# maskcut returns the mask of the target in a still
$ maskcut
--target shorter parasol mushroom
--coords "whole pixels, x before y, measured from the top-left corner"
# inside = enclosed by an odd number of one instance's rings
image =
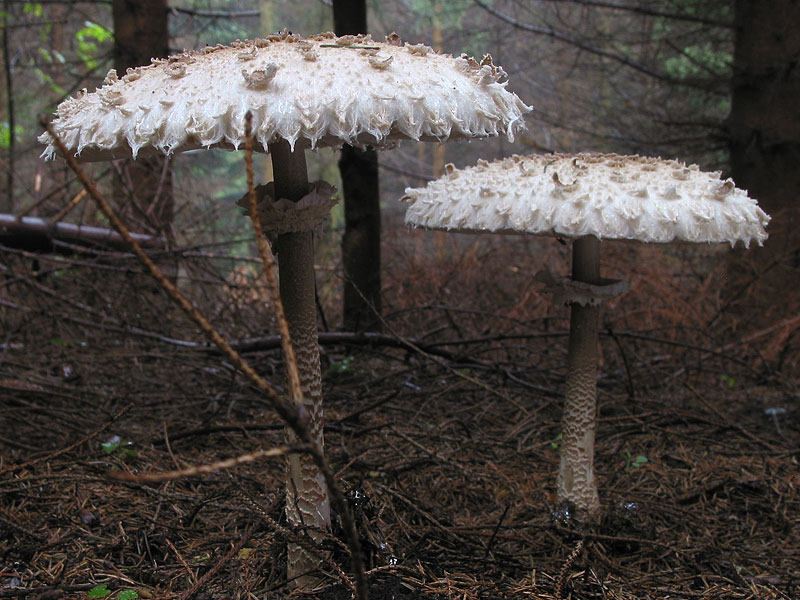
[[[571,305],[571,313],[566,391],[557,492],[559,504],[574,510],[577,521],[596,521],[600,507],[593,465],[596,422],[596,385],[599,314],[600,302],[628,290],[626,282],[606,280],[600,276],[599,249],[602,239],[636,240],[649,243],[692,242],[760,244],[768,237],[764,229],[770,219],[744,191],[736,188],[732,180],[722,180],[719,173],[708,173],[679,161],[610,154],[557,154],[514,157],[459,170],[448,164],[445,176],[420,189],[407,189],[403,199],[412,202],[406,213],[407,224],[456,232],[528,233],[573,238],[572,278],[559,277],[546,271],[537,275],[555,295],[557,302]]]

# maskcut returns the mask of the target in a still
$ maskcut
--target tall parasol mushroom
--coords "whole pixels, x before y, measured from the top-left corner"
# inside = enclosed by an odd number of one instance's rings
[[[275,227],[281,294],[297,356],[304,400],[316,439],[322,444],[321,383],[315,309],[312,230],[318,226],[320,209],[324,214],[330,205],[330,187],[308,184],[304,149],[340,145],[384,147],[402,139],[441,141],[504,134],[511,140],[523,126],[523,114],[531,109],[506,88],[505,73],[487,56],[480,63],[465,55],[457,58],[435,52],[428,46],[403,44],[395,33],[379,43],[364,35],[335,37],[331,32],[305,38],[285,32],[262,39],[184,53],[129,71],[120,79],[112,69],[100,89],[62,102],[52,125],[57,135],[83,160],[103,160],[152,152],[170,153],[196,148],[238,148],[244,144],[244,115],[251,111],[256,149],[271,153],[276,181],[264,192],[267,213],[283,213],[283,222]],[[286,510],[292,523],[318,529],[329,528],[330,518],[324,483],[312,462],[301,456],[291,470]],[[290,559],[290,577],[313,569],[313,561]],[[46,133],[39,139],[48,145],[44,155],[52,157],[56,150]],[[290,215],[292,203],[307,210]]]
[[[599,250],[601,239],[622,239],[653,243],[692,242],[760,244],[768,237],[764,228],[770,219],[744,191],[736,188],[732,180],[720,180],[720,173],[706,173],[677,161],[609,154],[557,154],[515,157],[458,170],[449,165],[445,176],[420,189],[406,189],[404,200],[410,200],[405,222],[416,226],[465,232],[528,233],[573,238],[572,279],[544,272],[536,275],[554,291],[557,300],[571,305],[568,369],[557,490],[559,502],[574,507],[577,520],[595,521],[600,509],[593,464],[596,417],[596,385],[599,309],[602,300],[626,291],[628,284],[600,277]]]

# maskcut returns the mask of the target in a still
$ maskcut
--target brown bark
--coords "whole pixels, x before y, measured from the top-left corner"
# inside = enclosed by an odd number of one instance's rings
[[[9,131],[9,144],[6,154],[6,161],[5,202],[2,209],[6,212],[14,212],[14,181],[16,146],[15,141],[15,113],[12,76],[9,36],[9,29],[7,21],[9,12],[8,2],[4,1],[3,6],[2,41],[4,76],[3,80],[5,85],[6,105],[5,118]]]
[[[345,277],[343,313],[343,328],[352,331],[365,330],[380,331],[380,320],[376,317],[381,311],[380,204],[377,153],[372,149],[362,150],[345,145],[341,152],[339,164],[342,179],[345,215],[345,230],[342,241],[342,258]],[[334,0],[333,6],[335,34],[339,35],[365,33],[367,28],[366,0]]]
[[[349,331],[380,331],[380,322],[376,315],[381,313],[381,277],[380,273],[381,257],[380,234],[381,230],[377,155],[373,149],[360,150],[346,145],[341,151],[339,166],[342,178],[345,215],[345,230],[342,240],[342,258],[345,275],[343,317],[343,328]]]
[[[126,69],[150,63],[150,59],[169,56],[168,8],[166,0],[114,0],[112,9],[115,37],[114,50],[114,66],[120,76],[125,75]],[[115,194],[123,202],[129,199],[128,192],[132,195],[143,214],[136,215],[155,231],[170,238],[174,206],[171,175],[168,163],[169,158],[159,155],[139,156],[136,161],[128,160],[120,161],[122,177]]]
[[[789,233],[794,231],[798,223],[800,191],[800,113],[797,106],[800,95],[800,3],[795,0],[736,0],[734,68],[731,111],[727,122],[730,138],[730,153],[731,173],[738,186],[746,189],[773,218],[770,230],[772,238],[768,245],[785,244]]]
[[[744,254],[735,252],[727,268],[727,313],[733,321],[731,328],[740,337],[747,330],[758,330],[780,321],[795,310],[800,266],[800,100],[800,3],[796,0],[736,0],[734,68],[732,84],[731,110],[727,121],[730,155],[730,173],[738,186],[744,188],[772,218],[767,230],[770,236],[764,247]],[[782,368],[784,358],[796,352],[797,334],[786,330],[783,338],[770,345],[764,356],[777,361],[778,368]]]

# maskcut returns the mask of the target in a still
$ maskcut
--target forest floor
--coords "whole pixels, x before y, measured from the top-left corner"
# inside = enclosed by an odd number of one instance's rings
[[[632,290],[604,307],[596,463],[603,514],[599,525],[581,528],[554,504],[569,311],[554,306],[532,277],[539,268],[568,269],[567,246],[541,238],[448,237],[388,228],[385,243],[383,335],[395,344],[324,344],[325,452],[354,511],[367,556],[370,598],[598,600],[691,599],[800,599],[800,415],[798,315],[800,293],[759,293],[757,255],[729,249],[608,245],[606,276],[628,278]],[[149,473],[206,464],[283,443],[282,425],[257,392],[227,361],[205,346],[202,337],[126,254],[39,256],[4,249],[0,258],[0,455],[0,598],[84,599],[89,597],[179,599],[268,599],[292,596],[285,577],[285,536],[274,524],[283,522],[283,459],[270,459],[158,483],[118,481],[110,472]],[[219,278],[220,262],[186,253],[181,286],[232,341],[275,334],[274,320],[262,303],[264,295],[241,268],[238,280]],[[352,576],[345,546],[331,540],[321,598],[350,598]],[[282,383],[280,350],[257,341],[248,346],[244,356],[279,389]],[[317,281],[327,324],[340,322],[338,270],[321,264]]]

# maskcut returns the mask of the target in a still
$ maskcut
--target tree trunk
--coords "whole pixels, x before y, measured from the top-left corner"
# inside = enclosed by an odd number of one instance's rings
[[[767,2],[756,0],[736,0],[734,68],[731,111],[728,119],[731,171],[738,186],[746,188],[766,212],[776,217],[785,213],[788,222],[772,224],[771,228],[784,229],[797,219],[800,194],[800,112],[797,107],[800,96],[800,27],[800,3],[795,0],[774,0]]]
[[[800,27],[800,3],[795,0],[736,0],[734,65],[731,109],[728,122],[731,175],[738,186],[744,188],[772,218],[768,230],[770,237],[763,248],[734,258],[728,268],[732,294],[736,294],[737,313],[752,328],[757,328],[785,317],[785,306],[773,300],[794,291],[800,276],[800,113],[797,106],[800,98]],[[773,359],[787,354],[787,346],[772,349]]]
[[[121,78],[128,68],[150,64],[150,59],[169,56],[169,36],[167,20],[167,0],[114,0],[112,9],[115,37],[113,53],[114,67]],[[141,156],[135,161],[130,160],[118,161],[122,171],[121,183],[114,194],[124,202],[132,198],[138,210],[137,218],[142,219],[147,228],[170,239],[174,207],[171,175],[167,156]]]
[[[4,84],[6,95],[5,118],[9,132],[9,145],[6,153],[7,159],[5,166],[6,173],[5,190],[5,200],[2,206],[3,212],[11,213],[14,209],[14,181],[16,146],[15,141],[15,115],[10,48],[8,18],[10,8],[8,1],[4,0],[3,6],[2,29],[2,40],[4,75]]]
[[[380,330],[380,320],[376,317],[381,313],[380,238],[380,215],[377,153],[372,149],[361,150],[345,145],[341,152],[339,166],[342,178],[345,213],[345,231],[342,242],[342,257],[345,277],[343,315],[343,327],[347,330]],[[366,33],[367,29],[366,0],[333,0],[335,34],[340,35]]]

